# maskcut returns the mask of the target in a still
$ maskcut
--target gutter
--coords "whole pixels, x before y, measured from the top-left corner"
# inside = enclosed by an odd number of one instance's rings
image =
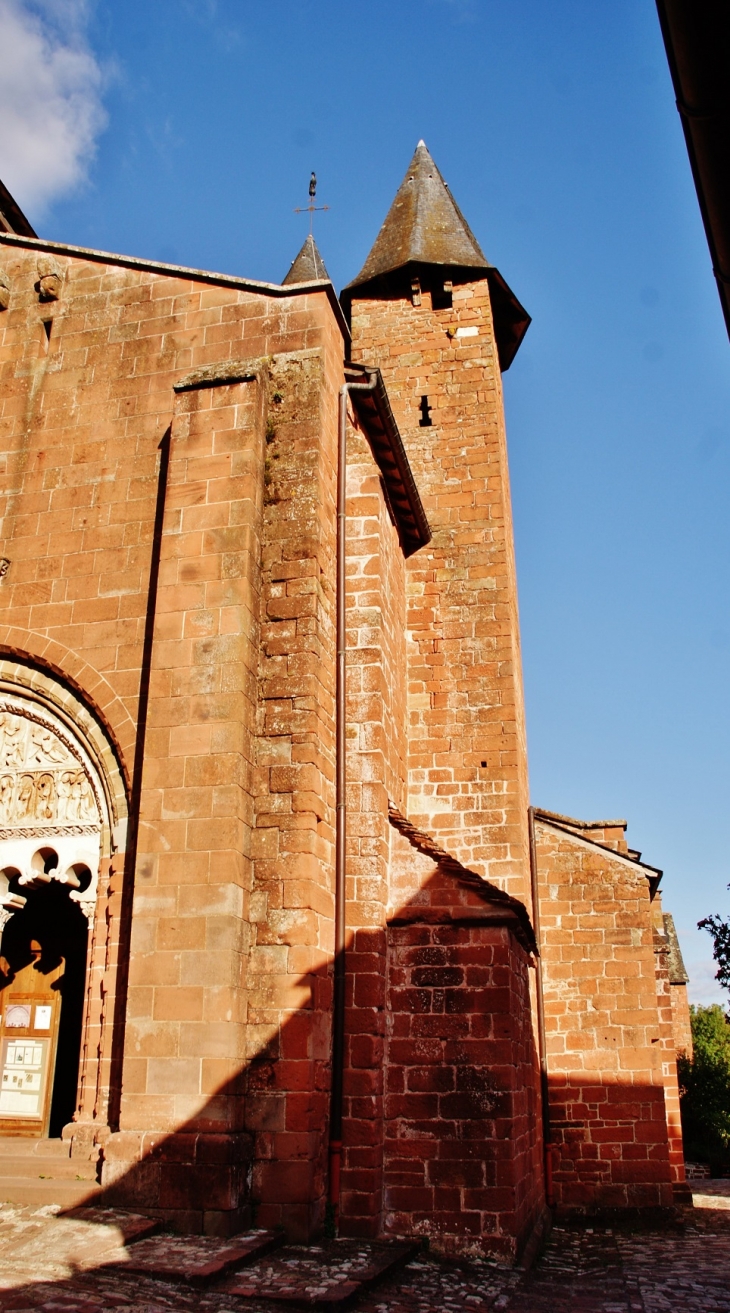
[[[730,72],[730,9],[725,0],[657,0],[658,15],[698,199],[727,330],[730,335]]]

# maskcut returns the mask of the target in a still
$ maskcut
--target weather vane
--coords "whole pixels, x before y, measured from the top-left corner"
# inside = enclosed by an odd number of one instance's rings
[[[314,202],[316,195],[317,181],[315,172],[312,171],[309,184],[309,205],[306,207],[295,207],[294,212],[299,213],[308,212],[310,217],[310,235],[312,235],[313,229],[313,216],[316,211],[326,211],[330,208],[328,205],[316,206]]]

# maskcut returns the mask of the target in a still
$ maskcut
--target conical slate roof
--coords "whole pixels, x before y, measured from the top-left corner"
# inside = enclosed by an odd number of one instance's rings
[[[488,268],[488,263],[433,160],[423,140],[418,143],[410,165],[362,270],[348,288],[353,288],[412,262],[473,268]]]
[[[307,237],[303,245],[282,282],[282,285],[286,285],[321,280],[331,280],[311,232]]]
[[[444,292],[447,282],[464,283],[487,277],[500,365],[503,371],[509,368],[531,321],[529,316],[500,273],[486,258],[422,139],[360,274],[343,289],[340,300],[348,318],[354,298],[383,297],[409,295],[412,277],[416,276],[423,287]]]

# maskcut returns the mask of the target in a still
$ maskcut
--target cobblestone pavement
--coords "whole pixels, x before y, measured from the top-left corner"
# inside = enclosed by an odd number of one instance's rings
[[[446,1264],[422,1254],[354,1304],[357,1313],[479,1313],[488,1310],[510,1313],[678,1313],[730,1313],[730,1181],[703,1181],[694,1197],[695,1208],[679,1210],[675,1223],[658,1227],[556,1226],[543,1256],[528,1273],[484,1263]],[[230,1290],[230,1278],[202,1291],[124,1271],[124,1236],[112,1213],[92,1223],[58,1215],[55,1208],[34,1209],[0,1205],[0,1313],[42,1310],[46,1313],[170,1313],[170,1309],[206,1313],[274,1313],[284,1307],[239,1297]],[[296,1269],[296,1251],[289,1247],[287,1263]]]

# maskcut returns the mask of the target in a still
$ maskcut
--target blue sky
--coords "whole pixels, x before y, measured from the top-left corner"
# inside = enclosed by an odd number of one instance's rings
[[[338,288],[360,269],[419,138],[423,136],[482,245],[534,318],[505,384],[520,594],[533,802],[581,817],[626,816],[630,843],[664,871],[664,905],[675,912],[697,1002],[719,999],[708,939],[694,924],[710,911],[730,912],[728,844],[730,630],[729,589],[730,355],[652,0],[549,0],[377,0],[362,8],[326,0],[275,0],[267,6],[238,0],[0,1],[0,31],[13,73],[0,97],[0,173],[43,235],[75,243],[279,282],[306,234],[306,219],[295,215],[314,167],[329,212],[317,217],[316,238]]]

